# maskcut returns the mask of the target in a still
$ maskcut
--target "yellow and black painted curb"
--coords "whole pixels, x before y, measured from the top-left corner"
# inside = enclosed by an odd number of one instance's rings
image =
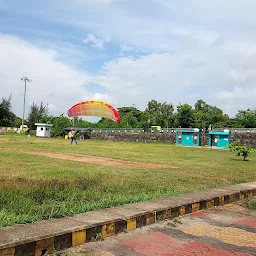
[[[217,206],[222,206],[237,201],[255,196],[256,196],[256,182],[254,183],[250,183],[250,187],[246,188],[246,184],[236,185],[229,187],[227,187],[217,193],[218,189],[212,190],[208,190],[208,195],[206,199],[196,194],[198,192],[183,194],[181,200],[186,197],[191,198],[190,202],[188,203],[189,200],[185,200],[185,205],[181,202],[177,202],[177,195],[175,198],[175,202],[176,206],[172,206],[168,204],[164,207],[132,216],[121,219],[116,219],[110,220],[106,223],[93,224],[93,226],[83,227],[79,230],[75,229],[71,232],[72,228],[66,233],[57,235],[53,234],[49,237],[41,239],[37,237],[34,241],[28,242],[19,241],[13,243],[11,247],[10,244],[0,244],[0,256],[37,256],[50,255],[54,253],[54,251],[60,251],[71,247],[76,246],[99,239],[108,237],[125,231],[129,231],[164,220],[188,214]],[[211,191],[213,191],[213,196],[209,195]],[[153,201],[156,203],[158,199]],[[172,197],[167,199],[172,199]]]

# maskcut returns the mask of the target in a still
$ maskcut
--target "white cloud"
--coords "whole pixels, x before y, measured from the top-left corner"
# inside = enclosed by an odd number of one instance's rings
[[[104,44],[110,41],[110,38],[109,37],[105,39],[101,38],[97,38],[96,36],[92,34],[88,34],[87,38],[84,41],[83,39],[83,43],[91,43],[91,44],[93,48],[104,49]]]
[[[182,52],[172,53],[151,53],[138,58],[130,57],[119,58],[106,62],[98,74],[92,76],[83,71],[75,69],[57,60],[59,52],[50,48],[48,50],[40,48],[16,37],[0,35],[0,96],[7,96],[13,92],[13,107],[16,114],[21,116],[24,84],[19,80],[24,74],[34,81],[28,84],[27,107],[33,102],[40,103],[40,101],[48,102],[52,113],[57,114],[66,113],[69,107],[78,102],[83,100],[96,99],[106,101],[116,107],[135,104],[139,109],[145,109],[147,102],[152,99],[169,102],[176,105],[180,102],[193,104],[197,99],[202,98],[208,102],[223,108],[225,112],[234,115],[238,109],[242,109],[255,106],[256,90],[254,85],[256,81],[256,55],[248,56],[247,49],[235,51],[235,47],[229,51],[231,45],[226,42],[222,44],[204,49],[198,47],[197,43]],[[108,89],[109,93],[89,93],[83,85],[88,82],[94,82],[100,84]]]
[[[253,12],[256,6],[256,2],[252,0],[239,1],[225,0],[218,0],[210,2],[203,0],[196,0],[192,1],[182,0],[172,3],[168,0],[139,1],[77,0],[70,1],[64,0],[62,4],[47,0],[48,4],[47,12],[38,8],[25,10],[28,6],[21,10],[23,14],[40,17],[49,22],[58,23],[67,28],[64,34],[70,32],[70,25],[74,26],[76,32],[70,41],[82,43],[81,36],[91,32],[83,42],[94,48],[103,49],[108,42],[112,51],[96,51],[106,57],[104,65],[96,59],[91,59],[90,65],[102,66],[98,73],[94,68],[94,77],[89,76],[86,72],[72,68],[64,64],[77,61],[88,58],[88,55],[95,57],[95,52],[89,47],[79,48],[75,54],[73,49],[69,50],[70,46],[61,51],[59,45],[40,48],[14,38],[11,43],[1,44],[0,57],[8,48],[11,52],[11,60],[8,59],[8,52],[1,62],[0,77],[1,84],[7,88],[2,81],[6,81],[9,87],[16,85],[24,71],[33,81],[28,87],[35,86],[33,77],[39,77],[37,83],[41,85],[49,79],[51,84],[47,89],[56,91],[44,97],[59,101],[57,92],[54,88],[55,80],[61,78],[66,92],[61,92],[61,98],[68,102],[76,98],[87,99],[97,97],[119,106],[135,104],[142,109],[146,108],[146,103],[153,98],[158,100],[171,102],[175,104],[188,102],[192,104],[199,98],[203,98],[211,104],[217,105],[232,115],[239,109],[250,107],[255,104],[256,64],[256,17]],[[96,82],[108,88],[109,94],[90,94],[78,86],[85,81]],[[144,54],[140,57],[117,57],[120,50],[125,55],[137,55]],[[57,72],[51,72],[46,66],[54,66]],[[73,94],[67,84],[72,84],[75,89]],[[52,102],[58,111],[60,103]],[[22,87],[18,96],[22,99]]]
[[[256,87],[252,86],[240,87],[242,86],[237,86],[233,88],[230,91],[226,90],[219,91],[216,96],[217,96],[217,99],[220,104],[225,105],[225,110],[229,113],[236,113],[238,109],[239,110],[250,108],[254,109],[256,106],[255,97],[256,99]]]
[[[56,51],[41,49],[25,41],[18,38],[4,35],[0,35],[0,97],[6,97],[12,93],[13,97],[12,103],[14,112],[20,117],[22,114],[24,83],[19,79],[24,75],[33,81],[27,85],[27,96],[26,113],[28,113],[29,106],[34,102],[38,104],[42,101],[46,104],[48,102],[52,114],[66,114],[68,109],[77,102],[84,100],[85,96],[94,98],[94,94],[91,94],[84,89],[81,85],[88,81],[89,77],[87,73],[83,71],[77,70],[58,61],[54,58],[59,54]]]
[[[104,93],[93,93],[91,94],[85,95],[83,98],[84,101],[91,100],[98,100],[107,102],[111,102],[111,104],[115,104],[116,101],[115,98],[114,98],[110,95],[106,93],[102,94]]]
[[[126,44],[121,44],[120,47],[121,51],[125,52],[128,51],[133,51],[136,49],[134,47],[130,46],[129,46]]]
[[[136,104],[138,108],[145,109],[147,102],[152,99],[169,102],[174,104],[185,103],[194,104],[198,99],[202,98],[211,104],[216,105],[232,116],[236,113],[238,109],[242,109],[255,106],[256,90],[254,85],[256,81],[256,73],[252,71],[256,69],[256,62],[247,60],[242,62],[241,66],[238,65],[244,56],[240,51],[238,55],[228,55],[226,49],[213,48],[204,50],[195,48],[192,51],[188,50],[174,54],[169,53],[155,54],[154,53],[138,58],[120,58],[106,63],[101,71],[101,75],[94,77],[94,81],[101,84],[110,90],[114,96],[119,106]],[[232,70],[231,65],[236,65],[236,71]],[[234,78],[234,71],[238,74]],[[246,66],[250,66],[250,71]]]

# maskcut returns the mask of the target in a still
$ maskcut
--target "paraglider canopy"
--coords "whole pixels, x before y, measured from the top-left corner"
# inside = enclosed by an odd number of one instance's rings
[[[107,103],[102,101],[94,100],[90,101],[86,101],[82,102],[76,104],[68,110],[68,115],[69,117],[88,116],[102,117],[110,119],[120,124],[120,118],[119,114],[116,109]]]

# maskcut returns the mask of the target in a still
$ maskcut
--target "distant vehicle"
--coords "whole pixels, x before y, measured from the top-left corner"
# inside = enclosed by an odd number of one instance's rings
[[[28,126],[27,125],[23,125],[23,133],[24,132],[28,131]],[[22,131],[22,124],[19,129],[19,133],[20,132]]]
[[[161,133],[162,132],[161,127],[162,126],[151,126],[151,133]]]

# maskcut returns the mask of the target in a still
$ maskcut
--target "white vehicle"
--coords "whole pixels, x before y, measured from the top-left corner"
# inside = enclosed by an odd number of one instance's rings
[[[28,126],[27,125],[23,125],[23,132],[25,132],[28,130]],[[22,132],[22,124],[19,129],[18,128],[17,132],[20,133]]]
[[[28,126],[27,125],[23,125],[23,129],[24,131],[28,130]],[[20,127],[20,130],[22,130],[22,124]]]

